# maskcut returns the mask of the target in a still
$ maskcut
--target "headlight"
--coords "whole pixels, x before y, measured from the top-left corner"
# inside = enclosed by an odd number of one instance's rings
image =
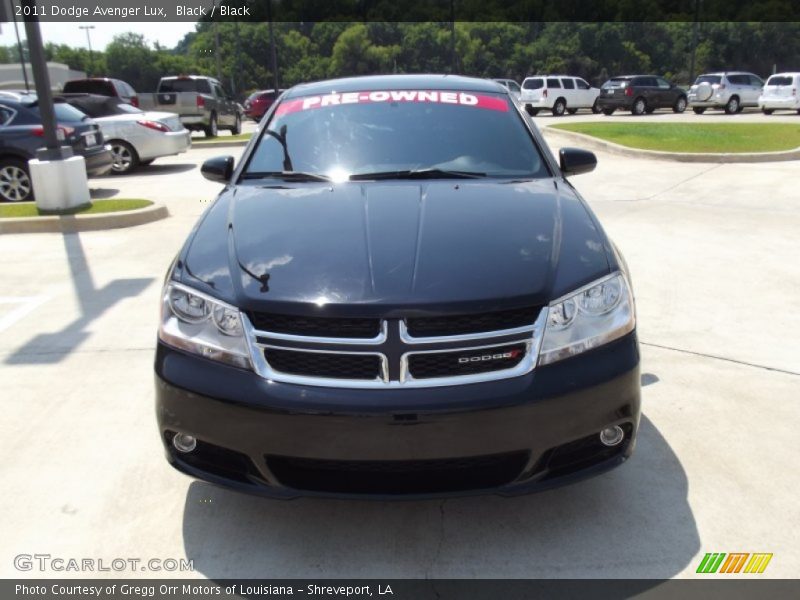
[[[538,364],[543,365],[576,355],[619,338],[633,330],[635,326],[634,302],[629,287],[623,275],[618,273],[597,281],[551,303],[548,308],[548,316],[539,355]]]
[[[165,287],[162,296],[161,321],[158,334],[160,340],[169,345],[207,358],[242,368],[252,369],[247,343],[243,331],[241,316],[238,309],[186,286],[169,281]]]

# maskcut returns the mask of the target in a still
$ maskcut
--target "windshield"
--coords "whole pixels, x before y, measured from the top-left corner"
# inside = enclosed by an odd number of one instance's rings
[[[629,78],[612,78],[605,83],[601,86],[606,89],[613,88],[622,88],[627,86],[629,82]]]
[[[538,89],[542,88],[544,84],[544,80],[540,78],[534,79],[527,79],[523,81],[522,88],[525,89]]]
[[[58,122],[79,122],[87,118],[86,114],[74,107],[64,102],[55,102],[53,106],[55,115]],[[31,110],[39,117],[40,113],[38,105],[31,107]]]
[[[106,96],[116,96],[113,86],[109,81],[101,80],[77,80],[70,81],[65,84],[63,89],[64,93],[84,93],[101,95]]]
[[[548,177],[549,172],[520,115],[504,95],[489,93],[481,94],[450,91],[378,90],[296,98],[281,102],[267,128],[266,135],[262,135],[247,167],[245,176],[293,171],[327,176],[336,181],[359,175],[395,173],[437,169],[428,176],[447,176],[444,172],[476,173],[496,177]]]
[[[158,91],[161,93],[172,93],[189,92],[210,93],[211,91],[208,80],[202,79],[178,78],[176,79],[165,79],[161,80]]]
[[[702,75],[697,78],[695,84],[698,85],[704,83],[713,84],[717,84],[721,83],[721,76],[717,75]]]
[[[787,86],[792,84],[792,76],[771,76],[768,81],[766,85],[775,86]]]

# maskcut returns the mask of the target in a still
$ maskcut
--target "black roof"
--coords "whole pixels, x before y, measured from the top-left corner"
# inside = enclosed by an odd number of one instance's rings
[[[480,92],[508,93],[506,89],[498,83],[491,80],[453,75],[422,74],[416,75],[387,75],[367,76],[335,79],[296,85],[287,92],[286,99],[301,96],[358,91],[379,90],[426,89]]]

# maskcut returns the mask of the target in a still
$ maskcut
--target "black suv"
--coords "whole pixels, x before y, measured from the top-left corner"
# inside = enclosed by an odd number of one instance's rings
[[[640,415],[639,356],[632,291],[624,261],[585,202],[566,178],[595,168],[593,153],[563,148],[557,162],[530,118],[496,82],[455,76],[407,75],[354,78],[299,85],[287,91],[270,109],[235,169],[233,156],[207,160],[202,169],[206,178],[227,184],[178,253],[165,279],[155,362],[157,418],[168,461],[185,473],[244,491],[285,498],[303,495],[402,497],[473,493],[517,494],[550,487],[607,470],[625,461],[633,451]]]
[[[606,115],[612,115],[616,109],[628,110],[635,115],[649,114],[660,108],[670,108],[676,113],[683,113],[687,106],[687,98],[686,93],[683,89],[659,76],[651,75],[630,75],[614,77],[603,84],[597,103],[599,109]]]
[[[28,161],[36,156],[36,151],[44,146],[44,133],[36,94],[24,92],[0,92],[0,201],[16,202],[33,200],[33,192],[29,174]],[[105,145],[103,136],[98,125],[79,110],[62,101],[55,101],[54,106],[58,126],[57,133],[63,145],[71,146],[74,153],[84,157],[87,174],[91,177],[103,175],[111,171],[113,159],[110,148]]]

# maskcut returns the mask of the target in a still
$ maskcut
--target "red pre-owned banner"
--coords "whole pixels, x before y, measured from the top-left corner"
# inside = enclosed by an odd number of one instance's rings
[[[319,96],[307,96],[282,102],[276,110],[276,116],[304,110],[352,104],[410,102],[437,103],[463,106],[500,111],[509,111],[508,101],[500,96],[496,96],[450,91],[424,90],[375,90],[369,91],[335,93]]]

